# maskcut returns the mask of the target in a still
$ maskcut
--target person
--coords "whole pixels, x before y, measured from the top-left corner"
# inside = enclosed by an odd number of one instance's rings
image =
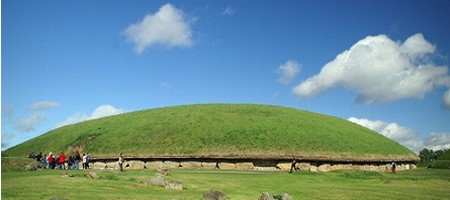
[[[52,154],[52,152],[50,152],[48,157],[47,160],[48,165],[48,169],[54,169],[54,163],[55,165],[54,161],[54,158]]]
[[[391,172],[395,174],[396,172],[396,168],[397,164],[394,162],[392,162],[391,167]]]
[[[121,152],[118,160],[119,168],[120,171],[123,171],[123,167],[124,159],[122,155],[122,154]]]
[[[83,169],[87,169],[86,166],[87,158],[86,154],[83,154],[82,161],[82,167]]]
[[[79,165],[81,158],[79,152],[76,152],[76,154],[74,160],[74,169],[79,170]]]
[[[89,169],[90,168],[89,165],[91,158],[87,152],[86,155],[86,169]]]
[[[68,169],[74,169],[74,156],[70,155],[68,159],[68,163],[67,161],[68,165]]]
[[[47,158],[48,157],[44,154],[41,158],[40,162],[43,164],[44,168],[48,168]]]
[[[291,163],[291,167],[289,173],[292,173],[295,168],[295,171],[298,171],[300,169],[296,166],[297,164],[296,160],[293,160],[292,165]]]
[[[39,154],[35,156],[36,161],[41,161],[41,159],[43,156],[42,157],[42,152],[39,153]]]
[[[35,155],[33,151],[32,153],[31,153],[26,157],[28,158],[35,159],[36,156]]]
[[[61,152],[61,153],[58,158],[58,169],[65,169],[65,157],[64,152]]]

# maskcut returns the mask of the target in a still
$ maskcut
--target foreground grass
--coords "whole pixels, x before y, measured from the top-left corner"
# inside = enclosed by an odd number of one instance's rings
[[[131,170],[121,173],[117,171],[95,171],[102,177],[98,179],[85,178],[86,171],[60,171],[56,170],[26,171],[2,171],[2,190],[1,195],[2,199],[48,199],[54,197],[72,199],[201,199],[204,192],[213,189],[222,191],[231,199],[257,199],[263,191],[277,194],[285,192],[295,199],[449,199],[450,187],[450,170],[426,169],[416,169],[395,174],[358,171],[341,171],[326,173],[314,173],[303,171],[291,174],[284,172],[263,172],[200,170],[171,170],[167,179],[181,181],[185,189],[181,191],[169,190],[159,186],[146,185],[137,181],[137,178],[142,177],[150,178],[155,176],[155,171],[149,170]],[[62,172],[72,173],[75,177],[61,177]]]

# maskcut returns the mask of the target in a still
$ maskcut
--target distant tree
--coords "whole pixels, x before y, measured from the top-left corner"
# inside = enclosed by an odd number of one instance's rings
[[[435,151],[434,152],[434,158],[432,159],[438,159],[442,154],[443,156],[444,151],[442,150],[437,150]]]
[[[422,162],[423,161],[432,161],[430,160],[434,159],[434,151],[430,149],[425,148],[423,149],[419,152],[419,156]]]

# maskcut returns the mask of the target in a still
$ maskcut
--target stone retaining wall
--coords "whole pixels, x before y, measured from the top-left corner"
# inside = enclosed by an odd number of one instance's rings
[[[246,161],[240,160],[236,161],[228,160],[209,161],[193,160],[185,160],[181,161],[173,160],[151,160],[151,161],[127,159],[123,165],[125,169],[157,169],[166,168],[171,169],[175,168],[194,169],[212,169],[231,170],[278,171],[289,171],[292,163],[287,161],[265,160],[250,160]],[[352,170],[375,171],[382,172],[391,170],[391,163],[361,163],[317,162],[301,162],[303,161],[297,163],[297,167],[301,170],[316,172],[327,172],[335,170]],[[91,168],[96,169],[118,169],[118,165],[116,161],[108,160],[97,160],[90,164]],[[408,163],[397,163],[397,171],[415,169],[416,165],[413,163]]]

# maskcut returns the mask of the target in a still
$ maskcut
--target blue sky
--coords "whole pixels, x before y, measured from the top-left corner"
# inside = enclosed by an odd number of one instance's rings
[[[1,53],[2,149],[13,146],[64,125],[115,114],[172,105],[204,103],[244,103],[281,105],[340,117],[370,128],[418,152],[422,148],[450,148],[450,76],[448,71],[450,60],[450,3],[446,1],[204,1],[23,1],[2,0]]]

